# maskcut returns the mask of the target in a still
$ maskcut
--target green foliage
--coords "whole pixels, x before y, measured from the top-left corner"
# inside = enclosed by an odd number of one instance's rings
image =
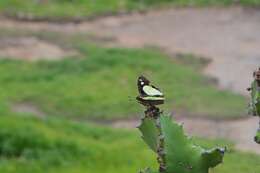
[[[249,105],[249,114],[251,114],[255,116],[259,116],[260,118],[260,94],[259,87],[256,80],[254,80],[251,85],[251,99]],[[255,142],[260,144],[260,128],[259,128],[255,137]]]
[[[259,144],[260,144],[260,130],[258,130],[256,135],[255,138],[255,142]]]
[[[9,16],[13,16],[21,18],[34,19],[62,20],[79,20],[100,15],[111,14],[136,10],[145,10],[150,8],[173,5],[174,6],[199,6],[220,5],[222,6],[227,5],[231,5],[237,3],[243,5],[249,6],[260,5],[260,0],[241,0],[237,2],[233,0],[159,0],[95,0],[54,0],[50,1],[44,0],[10,0],[6,1],[2,0],[4,1],[0,1],[0,9],[2,13]]]
[[[253,114],[251,115],[256,115],[260,116],[260,94],[259,87],[256,81],[254,80],[251,85],[251,100],[249,106],[249,113]]]
[[[124,118],[130,116],[137,115],[140,110],[134,106],[135,101],[127,99],[132,95],[136,95],[136,76],[143,74],[147,76],[153,76],[152,80],[157,81],[160,85],[163,92],[168,93],[166,96],[167,102],[165,107],[171,108],[174,101],[175,110],[180,111],[185,110],[193,113],[192,115],[208,116],[216,118],[231,117],[235,117],[243,115],[245,100],[242,96],[225,91],[220,91],[204,77],[200,73],[196,68],[189,64],[180,62],[180,60],[171,59],[157,50],[145,49],[132,49],[104,48],[92,46],[84,42],[78,42],[73,45],[80,52],[80,56],[59,61],[50,61],[28,62],[13,60],[0,60],[0,103],[3,109],[8,110],[12,104],[19,103],[28,103],[48,115],[64,116],[73,118],[106,119]]]
[[[239,3],[243,5],[250,6],[259,6],[260,5],[260,1],[258,0],[239,0]]]
[[[202,6],[219,5],[229,5],[233,4],[233,0],[159,0],[161,1],[153,0],[132,0],[132,1],[141,3],[146,7],[159,5],[160,6],[167,5],[165,4],[176,6]]]
[[[156,122],[153,119],[149,118],[144,118],[142,121],[141,125],[138,127],[140,131],[141,131],[143,135],[142,136],[143,139],[150,148],[155,152],[157,152],[157,145],[158,141],[157,140],[159,133],[156,126]]]
[[[58,119],[41,121],[36,119],[10,116],[0,116],[0,171],[7,173],[15,172],[16,173],[21,173],[58,172],[71,172],[98,173],[103,172],[110,173],[115,172],[118,170],[124,173],[137,171],[138,166],[142,166],[146,163],[145,158],[151,155],[141,144],[141,142],[136,142],[139,138],[135,138],[136,134],[125,130],[118,131],[88,124],[86,125],[77,123],[73,123]],[[139,152],[134,152],[138,148]],[[143,148],[141,152],[139,147]],[[123,150],[125,154],[121,154]]]
[[[27,117],[20,117],[9,115],[0,115],[0,172],[9,173],[56,173],[60,172],[65,173],[113,173],[118,172],[123,173],[138,172],[139,168],[151,165],[152,170],[156,168],[155,154],[149,150],[138,136],[138,132],[119,129],[111,129],[89,124],[75,123],[59,119],[52,119],[40,120]],[[234,173],[234,169],[237,173],[254,172],[260,172],[259,164],[260,160],[259,155],[242,153],[233,150],[225,156],[225,164],[222,164],[211,171],[213,173]],[[212,141],[200,139],[193,139],[194,143],[209,148],[216,145],[227,146],[232,149],[232,145],[222,140],[216,140]],[[8,145],[12,146],[12,149],[6,146]]]
[[[145,169],[140,171],[139,173],[158,173],[154,171],[153,171],[149,168],[147,168]]]
[[[161,128],[162,135],[164,139],[164,150],[166,161],[166,173],[176,172],[189,173],[208,173],[209,168],[217,166],[218,164],[222,162],[224,154],[224,150],[219,148],[212,149],[210,150],[206,150],[197,145],[194,145],[193,141],[184,134],[183,127],[174,122],[169,116],[161,115],[158,120],[160,124]],[[158,152],[158,147],[157,149],[159,138],[158,140],[159,135],[159,131],[157,130],[158,126],[156,123],[157,120],[151,119],[153,118],[146,117],[142,122],[141,126],[139,128],[142,133],[142,136],[144,140],[150,147],[154,152]]]

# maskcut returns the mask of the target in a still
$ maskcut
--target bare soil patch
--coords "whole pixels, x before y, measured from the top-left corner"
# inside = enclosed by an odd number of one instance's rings
[[[54,44],[41,40],[38,39],[34,37],[22,37],[20,38],[4,38],[0,39],[0,57],[3,58],[7,58],[25,60],[33,61],[38,60],[44,59],[45,60],[57,60],[61,59],[65,57],[72,56],[76,54],[76,52],[72,51],[65,50]]]
[[[26,102],[22,102],[20,103],[15,103],[11,105],[11,110],[14,112],[20,113],[24,114],[22,113],[28,114],[29,112],[29,114],[40,118],[44,118],[46,116],[45,113],[39,110],[38,107],[31,103]]]

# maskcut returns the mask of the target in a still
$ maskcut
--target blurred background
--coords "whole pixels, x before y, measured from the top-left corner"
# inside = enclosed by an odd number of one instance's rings
[[[228,146],[229,149],[223,164],[211,170],[211,173],[255,173],[260,171],[260,146],[254,143],[253,139],[258,127],[258,118],[247,115],[247,107],[249,95],[246,90],[252,80],[252,73],[260,64],[260,21],[260,0],[59,0],[0,0],[0,7],[0,172],[11,173],[131,173],[147,166],[157,168],[156,157],[145,145],[136,127],[145,109],[136,103],[137,90],[136,81],[138,76],[143,74],[164,92],[167,101],[162,107],[165,113],[170,113],[179,122],[184,124],[185,131],[194,137],[194,142],[205,147],[220,146]]]

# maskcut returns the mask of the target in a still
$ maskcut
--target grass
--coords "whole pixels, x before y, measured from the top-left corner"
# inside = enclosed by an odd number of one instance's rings
[[[260,0],[241,0],[237,2],[233,0],[159,0],[161,1],[155,0],[79,0],[75,1],[67,0],[54,0],[50,1],[42,0],[10,0],[6,1],[0,1],[0,10],[3,14],[24,19],[35,19],[62,20],[71,20],[69,19],[79,20],[91,17],[109,14],[114,14],[122,12],[126,12],[139,10],[143,10],[155,7],[168,6],[170,5],[175,6],[211,6],[209,5],[218,6],[225,6],[235,4],[240,4],[246,6],[257,6],[260,4]]]
[[[69,44],[81,54],[77,57],[69,58],[59,61],[48,61],[30,62],[4,59],[0,60],[0,104],[2,105],[0,111],[10,111],[11,106],[17,103],[27,103],[34,106],[46,114],[73,118],[90,119],[111,119],[136,117],[141,110],[139,105],[134,101],[137,94],[136,80],[139,75],[143,74],[153,81],[154,84],[160,87],[165,94],[167,100],[165,106],[166,110],[185,111],[190,115],[208,116],[214,118],[233,118],[243,115],[246,103],[244,97],[225,91],[220,91],[212,84],[208,78],[202,76],[200,72],[200,61],[195,60],[193,56],[189,55],[182,55],[182,58],[170,58],[158,50],[149,48],[139,49],[109,48],[105,48],[93,45],[83,41],[76,40],[71,39]],[[62,44],[66,47],[65,39]],[[41,39],[45,38],[41,35]]]
[[[77,172],[92,173],[105,172],[110,173],[119,171],[120,172],[137,172],[139,166],[142,166],[150,161],[154,163],[153,159],[145,158],[152,155],[148,150],[146,150],[140,141],[131,141],[138,139],[135,135],[138,134],[125,131],[116,131],[111,129],[90,125],[86,125],[68,122],[60,120],[46,120],[43,122],[35,119],[21,118],[17,118],[10,116],[1,116],[0,133],[0,152],[1,150],[0,169],[1,172],[9,173],[13,172],[18,173],[62,172]],[[139,150],[139,146],[144,149],[139,153],[134,151]],[[122,146],[127,146],[127,148],[120,147],[118,144]],[[123,150],[125,154],[121,154]]]
[[[156,167],[156,156],[146,147],[137,130],[127,130],[106,128],[89,124],[74,123],[63,120],[53,119],[45,119],[44,121],[30,118],[18,117],[11,115],[2,115],[0,118],[0,171],[7,173],[52,173],[56,172],[71,173],[111,173],[118,172],[122,173],[137,172],[138,170],[147,166]],[[223,164],[212,170],[211,173],[232,173],[259,172],[260,168],[259,164],[260,160],[260,156],[253,154],[239,152],[232,149],[226,156]],[[194,139],[197,143],[209,148],[216,145],[223,146],[227,145],[232,148],[231,144],[223,140],[218,140],[210,141],[202,139]]]

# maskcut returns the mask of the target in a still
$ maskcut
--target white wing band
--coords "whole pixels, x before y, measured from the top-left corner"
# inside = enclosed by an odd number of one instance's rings
[[[143,90],[147,95],[152,96],[163,96],[163,93],[162,93],[158,90],[150,86],[147,85],[143,87]]]

